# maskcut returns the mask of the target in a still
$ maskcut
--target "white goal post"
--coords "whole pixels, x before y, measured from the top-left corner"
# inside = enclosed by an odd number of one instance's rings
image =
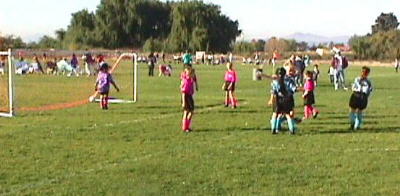
[[[14,96],[15,98],[14,91],[14,75],[15,73],[14,68],[12,64],[12,54],[11,49],[8,49],[8,51],[0,51],[0,56],[7,56],[7,60],[8,64],[7,69],[8,79],[7,83],[8,85],[8,89],[7,94],[9,103],[8,104],[7,112],[0,112],[0,117],[12,117],[15,115],[14,106]]]
[[[132,100],[135,104],[138,100],[138,69],[137,58],[137,54],[135,53],[123,53],[120,58],[127,57],[125,56],[130,57],[132,58],[133,66],[133,85],[133,100]]]

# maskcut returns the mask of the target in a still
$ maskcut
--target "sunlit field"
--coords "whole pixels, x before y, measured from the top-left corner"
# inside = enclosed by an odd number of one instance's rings
[[[148,78],[146,64],[140,66],[139,91],[139,101],[135,104],[113,104],[108,111],[101,110],[98,104],[91,103],[68,109],[49,111],[16,111],[17,117],[10,119],[0,118],[0,195],[239,195],[376,195],[400,195],[400,159],[399,86],[400,74],[396,74],[392,68],[373,67],[370,76],[374,88],[366,114],[365,123],[360,131],[349,131],[348,112],[349,91],[335,91],[329,82],[326,65],[321,66],[320,83],[316,91],[316,105],[320,112],[318,118],[300,123],[298,135],[290,135],[286,130],[277,135],[270,134],[269,123],[272,109],[267,106],[271,80],[251,81],[252,66],[236,64],[239,80],[237,87],[239,106],[236,110],[223,107],[223,92],[221,87],[225,70],[224,66],[195,65],[200,89],[195,95],[196,109],[193,121],[193,132],[186,134],[180,130],[182,112],[180,106],[179,75],[183,65],[174,65],[173,76]],[[16,77],[17,108],[43,106],[85,100],[94,92],[94,77],[77,77],[34,75]],[[130,98],[132,93],[132,64],[126,61],[113,75],[122,92],[111,91],[111,97]],[[348,86],[360,72],[360,67],[350,67],[346,74],[346,81]],[[296,96],[296,117],[303,117],[303,102],[299,92]],[[271,68],[264,71],[271,74]]]

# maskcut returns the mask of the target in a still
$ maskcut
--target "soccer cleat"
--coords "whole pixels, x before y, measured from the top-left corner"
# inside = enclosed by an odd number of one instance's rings
[[[318,117],[319,113],[320,112],[316,112],[313,116],[314,120],[315,119]]]
[[[303,119],[299,118],[294,118],[293,121],[297,124],[298,124],[302,123]]]

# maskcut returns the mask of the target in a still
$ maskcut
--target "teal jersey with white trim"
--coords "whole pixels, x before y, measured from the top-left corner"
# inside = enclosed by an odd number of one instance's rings
[[[352,92],[365,93],[368,97],[373,90],[372,84],[370,80],[366,78],[364,79],[360,77],[357,77],[354,82],[352,86]]]

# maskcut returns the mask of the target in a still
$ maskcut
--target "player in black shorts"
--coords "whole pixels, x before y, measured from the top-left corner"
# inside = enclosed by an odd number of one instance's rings
[[[372,84],[368,78],[370,72],[370,68],[365,66],[362,69],[361,76],[356,78],[352,86],[352,90],[353,92],[350,98],[349,105],[351,110],[350,115],[350,121],[351,129],[356,130],[361,128],[361,125],[363,121],[363,110],[367,109],[369,95],[373,91]]]

